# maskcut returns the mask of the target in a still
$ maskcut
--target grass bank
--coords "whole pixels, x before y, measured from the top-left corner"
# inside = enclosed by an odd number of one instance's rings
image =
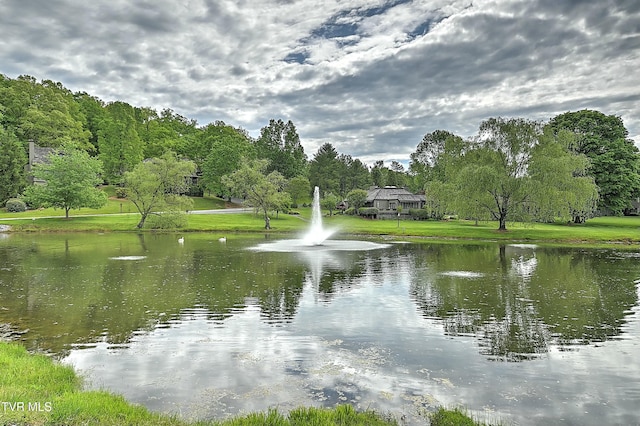
[[[497,231],[497,222],[481,222],[476,225],[474,221],[458,220],[445,221],[375,220],[343,215],[336,215],[324,218],[324,228],[335,228],[339,234],[386,236],[397,238],[415,237],[442,240],[455,239],[489,241],[599,245],[617,244],[636,248],[640,246],[640,217],[602,217],[590,219],[584,224],[579,225],[563,223],[509,223],[505,232]],[[62,217],[39,217],[27,216],[32,212],[24,212],[22,218],[16,214],[0,214],[0,225],[9,225],[14,232],[76,232],[80,231],[99,232],[137,232],[138,214],[108,214],[101,216],[73,216],[67,220]],[[189,214],[187,227],[172,231],[188,232],[215,232],[224,234],[238,232],[265,233],[263,218],[252,213],[234,214]],[[298,209],[299,215],[280,214],[271,220],[272,229],[267,232],[288,234],[301,233],[309,227],[310,208]],[[202,200],[200,204],[211,206]]]

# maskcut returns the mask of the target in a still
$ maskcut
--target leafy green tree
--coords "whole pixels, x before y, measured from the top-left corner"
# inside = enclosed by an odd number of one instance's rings
[[[286,179],[305,174],[307,159],[298,134],[294,125],[290,120],[285,123],[281,120],[277,120],[271,119],[268,126],[261,129],[260,136],[255,142],[257,157],[270,160],[267,172],[276,171],[280,172]]]
[[[239,169],[229,175],[223,176],[222,183],[228,186],[235,195],[245,198],[246,203],[262,213],[265,223],[265,229],[271,229],[270,222],[269,211],[275,210],[282,202],[282,193],[286,184],[286,179],[277,171],[273,171],[267,174],[268,160],[264,159],[242,161]]]
[[[150,214],[161,215],[166,214],[175,216],[179,212],[187,210],[191,207],[192,200],[184,195],[189,189],[188,177],[195,172],[195,165],[192,161],[179,160],[173,151],[167,151],[159,158],[153,158],[138,164],[133,170],[124,174],[124,181],[127,192],[127,198],[134,204],[141,215],[137,228],[142,229]]]
[[[323,194],[328,192],[339,193],[341,176],[342,165],[338,157],[338,153],[331,143],[324,143],[318,150],[309,164],[309,180],[312,187],[318,186]]]
[[[329,215],[332,216],[334,210],[336,210],[337,206],[340,201],[340,197],[330,192],[324,194],[324,197],[320,201],[321,208],[329,211]]]
[[[594,178],[599,190],[600,197],[598,206],[601,211],[616,214],[622,214],[626,208],[630,207],[630,202],[635,195],[640,193],[640,153],[632,140],[628,138],[628,132],[620,117],[604,114],[598,111],[588,110],[583,110],[575,112],[568,112],[554,117],[549,124],[556,133],[562,130],[568,130],[576,134],[575,140],[570,147],[574,152],[586,155],[590,160],[588,174]]]
[[[288,181],[286,188],[286,191],[290,194],[294,207],[297,206],[299,199],[310,194],[310,183],[309,179],[303,176],[296,176]]]
[[[117,184],[121,183],[125,172],[130,171],[143,160],[143,143],[138,134],[134,109],[128,104],[119,101],[108,104],[106,108],[107,116],[103,121],[98,132],[99,148],[99,157],[103,161],[105,172],[105,177],[108,182]]]
[[[349,204],[349,208],[353,207],[357,213],[359,210],[366,202],[368,194],[367,191],[360,189],[355,189],[348,193],[346,198]]]
[[[210,150],[202,166],[202,179],[204,187],[208,190],[219,196],[229,196],[229,190],[221,181],[222,176],[230,174],[239,169],[243,159],[251,159],[255,157],[255,153],[254,148],[246,134],[242,131],[226,125],[219,125],[214,127],[210,126],[208,129],[208,140],[206,144],[210,146]]]
[[[24,193],[30,205],[59,208],[65,210],[65,217],[69,219],[69,210],[86,207],[91,208],[99,208],[105,205],[107,201],[107,194],[96,186],[102,183],[102,163],[97,159],[93,158],[85,151],[69,146],[65,146],[59,151],[50,154],[46,163],[35,165],[32,173],[34,177],[44,181],[43,185],[37,184],[29,186]]]
[[[444,182],[447,178],[447,166],[449,165],[462,155],[462,150],[465,144],[462,138],[444,130],[438,130],[426,134],[418,145],[415,152],[410,155],[409,173],[414,177],[414,190],[424,189],[426,183],[432,181],[437,181]]]
[[[21,76],[14,80],[5,80],[4,87],[0,87],[0,98],[5,110],[4,124],[8,128],[13,128],[17,137],[23,142],[34,139],[40,146],[58,147],[71,142],[82,149],[89,150],[94,149],[89,142],[90,133],[84,126],[86,119],[79,106],[75,101],[73,94],[60,83],[47,80],[38,83],[35,78],[28,76]]]
[[[98,133],[102,122],[106,116],[105,105],[103,101],[96,97],[90,95],[85,92],[78,92],[73,95],[74,99],[85,118],[83,126],[85,130],[89,132],[89,142],[91,146],[90,151],[96,153],[99,151]]]
[[[196,127],[197,123],[195,120],[190,120],[170,109],[164,109],[159,114],[153,109],[146,107],[134,108],[138,134],[143,142],[144,146],[144,158],[160,157],[165,152],[169,150],[175,152],[180,156],[187,155],[190,140],[195,137],[199,132]]]
[[[25,166],[27,163],[27,159],[24,148],[13,133],[6,130],[0,125],[0,205],[3,205],[10,198],[15,197],[22,191],[26,184],[25,175]]]

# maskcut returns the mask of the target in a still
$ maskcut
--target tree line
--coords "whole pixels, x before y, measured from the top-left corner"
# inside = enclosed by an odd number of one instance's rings
[[[477,136],[465,139],[443,129],[427,133],[412,153],[408,169],[395,160],[388,166],[381,160],[369,166],[358,159],[338,152],[332,143],[324,143],[309,160],[302,146],[295,124],[272,118],[254,139],[243,129],[218,121],[202,126],[168,108],[158,111],[145,107],[135,107],[121,101],[107,103],[84,92],[73,93],[60,83],[23,76],[13,79],[0,75],[0,204],[25,193],[44,205],[48,202],[36,189],[28,189],[25,172],[29,140],[41,146],[81,153],[83,165],[91,162],[93,172],[104,183],[131,189],[132,181],[142,182],[141,169],[158,173],[161,164],[183,174],[197,175],[197,183],[188,188],[176,181],[152,190],[169,193],[169,186],[177,192],[207,193],[222,197],[245,196],[265,215],[268,227],[268,211],[283,211],[307,198],[314,186],[321,187],[325,200],[361,199],[363,190],[372,185],[406,187],[415,192],[425,191],[427,209],[433,217],[449,214],[458,214],[468,218],[497,220],[502,229],[507,220],[547,220],[568,216],[578,223],[597,213],[622,214],[631,207],[631,201],[640,194],[640,156],[620,118],[589,110],[560,114],[546,123],[517,119],[492,118],[480,124]],[[87,192],[91,205],[100,202],[101,197]],[[67,202],[63,208],[77,208],[77,202]],[[164,205],[180,204],[177,199]],[[148,210],[146,202],[140,211]],[[262,196],[255,191],[262,187]]]

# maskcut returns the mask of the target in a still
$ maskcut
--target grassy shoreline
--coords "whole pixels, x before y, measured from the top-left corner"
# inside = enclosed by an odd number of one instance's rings
[[[597,246],[615,245],[633,248],[640,248],[640,217],[604,217],[594,218],[581,225],[562,223],[509,223],[506,231],[497,231],[497,222],[481,222],[477,224],[473,221],[461,220],[442,221],[384,220],[372,220],[351,216],[335,215],[330,217],[324,216],[324,227],[337,230],[337,235],[358,235],[371,237],[428,239],[433,240],[461,240],[558,244],[575,244]],[[95,213],[86,209],[68,219],[59,216],[51,217],[53,211],[39,211],[40,216],[32,216],[30,212],[18,214],[0,213],[0,225],[9,226],[9,232],[141,232],[136,227],[140,215],[132,214]],[[180,229],[162,230],[143,230],[142,232],[205,232],[228,233],[266,233],[287,235],[305,232],[311,213],[309,208],[302,208],[297,216],[283,213],[271,219],[272,230],[266,231],[261,217],[252,213],[224,214],[188,214],[188,225]]]
[[[330,409],[310,407],[299,407],[286,414],[273,410],[245,415],[222,421],[211,420],[197,421],[183,420],[174,415],[154,413],[139,405],[129,403],[121,396],[104,391],[82,391],[82,380],[70,366],[63,365],[42,354],[30,354],[20,344],[0,341],[0,369],[3,373],[0,377],[0,424],[43,426],[64,424],[69,426],[93,424],[108,425],[213,426],[261,426],[266,424],[274,426],[305,425],[344,425],[381,426],[398,425],[396,420],[369,410],[361,412],[348,405],[341,405]],[[430,425],[480,425],[458,410],[446,410],[441,408],[430,416]]]

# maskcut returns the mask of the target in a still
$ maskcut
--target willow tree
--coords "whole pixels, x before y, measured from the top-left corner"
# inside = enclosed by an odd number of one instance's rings
[[[584,175],[589,161],[583,156],[577,155],[569,150],[568,136],[554,134],[548,128],[545,132],[541,123],[520,119],[492,118],[482,123],[477,137],[468,143],[468,147],[458,161],[453,185],[457,211],[464,216],[487,215],[498,222],[498,230],[505,231],[507,221],[551,220],[569,216],[585,218],[591,215],[597,199],[597,188],[591,178]]]
[[[539,220],[552,221],[559,217],[564,220],[572,218],[574,223],[582,223],[595,214],[598,204],[599,197],[598,188],[593,177],[589,175],[590,161],[586,155],[576,153],[570,149],[575,140],[575,135],[567,131],[554,132],[548,125],[532,153],[532,161],[527,172],[532,178],[532,193],[535,206],[535,215]]]
[[[518,119],[492,118],[480,124],[479,133],[475,139],[468,142],[469,146],[460,161],[460,166],[456,178],[456,189],[457,209],[465,216],[482,210],[499,223],[498,230],[505,231],[507,220],[522,220],[526,207],[530,200],[530,179],[526,172],[531,158],[531,152],[537,141],[539,123]]]

